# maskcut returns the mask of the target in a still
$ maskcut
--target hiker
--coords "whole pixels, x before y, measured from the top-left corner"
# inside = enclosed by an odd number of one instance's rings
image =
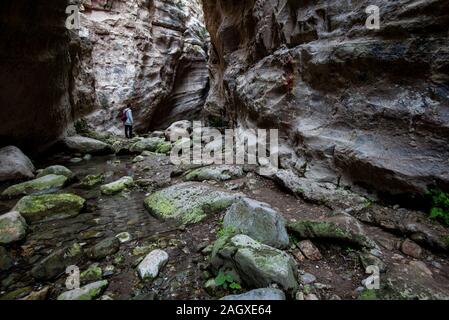
[[[131,139],[133,136],[133,118],[132,113],[131,106],[129,103],[126,108],[122,111],[122,115],[121,119],[124,123],[125,129],[125,134],[126,138]]]

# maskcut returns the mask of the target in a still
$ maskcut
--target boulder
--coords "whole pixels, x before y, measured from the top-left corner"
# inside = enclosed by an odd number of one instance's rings
[[[181,137],[189,137],[192,130],[192,122],[188,120],[182,120],[174,123],[168,128],[165,131],[165,136],[167,140],[171,141],[175,141],[179,139]]]
[[[193,170],[189,172],[185,175],[185,181],[202,181],[209,180],[220,181],[224,181],[242,177],[244,174],[243,168],[239,166],[225,165],[215,166],[204,167]]]
[[[120,247],[120,242],[117,238],[113,237],[111,237],[101,241],[88,251],[88,255],[90,259],[98,260],[103,259],[119,251]]]
[[[309,240],[306,240],[298,242],[297,246],[307,259],[314,261],[318,261],[322,259],[322,257],[321,253],[317,247]]]
[[[81,273],[80,276],[80,280],[82,284],[90,283],[92,282],[99,281],[102,279],[103,273],[101,268],[98,264],[94,264],[90,266],[89,267],[89,268]]]
[[[86,189],[91,189],[102,184],[103,183],[105,178],[103,174],[99,174],[97,175],[88,175],[82,179],[80,183],[80,187]]]
[[[108,184],[101,186],[101,190],[102,194],[107,195],[113,195],[119,193],[124,190],[134,185],[134,181],[132,177],[122,177],[122,178],[118,180]]]
[[[27,225],[25,219],[21,216],[19,212],[13,211],[0,216],[0,245],[8,244],[22,240],[26,235],[27,229]]]
[[[3,191],[2,197],[11,198],[18,197],[23,195],[48,193],[55,192],[61,189],[66,183],[68,179],[64,176],[51,174],[39,178],[22,183],[14,185],[10,187]]]
[[[248,286],[252,288],[256,288],[267,287],[273,284],[277,284],[283,289],[287,291],[292,291],[298,287],[296,265],[293,259],[286,253],[278,249],[268,246],[256,241],[245,235],[237,235],[233,236],[226,236],[218,239],[215,243],[211,258],[211,265],[215,271],[222,270],[232,270],[237,273],[243,282]]]
[[[31,292],[30,294],[20,300],[35,301],[39,301],[46,300],[50,291],[50,287],[48,286],[46,286],[41,289],[36,291]]]
[[[165,251],[161,250],[154,250],[145,257],[142,262],[138,265],[137,270],[139,275],[141,279],[153,279],[157,277],[161,269],[165,266],[168,261],[169,257]]]
[[[137,153],[141,153],[144,151],[157,152],[160,147],[166,144],[166,140],[159,138],[145,138],[133,144],[130,148],[130,152]]]
[[[37,178],[52,174],[55,175],[64,176],[68,178],[68,179],[72,179],[74,175],[72,171],[65,167],[60,165],[53,165],[55,166],[51,166],[44,169],[37,175]]]
[[[406,239],[402,242],[401,247],[401,251],[405,254],[414,258],[418,259],[422,257],[423,251],[421,247],[419,245],[412,241],[408,239]]]
[[[185,225],[200,222],[208,215],[227,209],[239,196],[215,189],[210,186],[199,183],[183,183],[174,185],[154,193],[145,199],[144,203],[147,210],[156,217],[162,219],[175,219],[180,223]]]
[[[113,154],[115,151],[111,146],[101,141],[86,137],[80,136],[74,136],[70,137],[65,137],[62,141],[65,147],[69,150],[74,153],[91,154],[96,155]]]
[[[262,288],[260,289],[255,289],[245,293],[236,295],[229,295],[222,298],[219,300],[239,301],[254,300],[252,301],[263,300],[287,300],[284,292],[278,289],[272,288]]]
[[[73,217],[78,215],[85,206],[86,200],[74,194],[45,194],[47,195],[27,196],[23,198],[16,204],[15,208],[28,222],[32,223],[44,221],[49,221]]]
[[[247,198],[240,199],[229,207],[224,218],[223,226],[226,228],[233,228],[237,233],[246,235],[264,244],[278,248],[284,248],[288,246],[289,242],[289,238],[286,230],[284,218],[267,204]]]
[[[21,150],[16,147],[12,146],[8,146],[0,149],[0,182],[9,181],[30,179],[34,178],[34,174],[35,168],[31,161]]]
[[[108,285],[108,280],[103,280],[89,284],[80,288],[65,292],[58,296],[57,300],[93,300],[101,296],[104,291]]]
[[[289,230],[291,231],[300,238],[305,239],[323,239],[340,241],[354,244],[361,247],[376,248],[377,246],[375,242],[367,236],[360,222],[356,219],[346,214],[342,214],[318,220],[305,220],[292,223],[288,225]]]
[[[81,247],[77,242],[71,245],[60,249],[57,249],[52,253],[43,259],[39,262],[32,268],[31,273],[35,279],[40,280],[51,280],[55,278],[64,273],[67,267],[73,265],[77,265],[81,260],[83,256],[83,252]]]

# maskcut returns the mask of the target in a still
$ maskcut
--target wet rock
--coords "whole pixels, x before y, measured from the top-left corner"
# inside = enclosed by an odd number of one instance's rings
[[[89,175],[83,178],[80,183],[80,187],[87,189],[92,189],[104,183],[105,178],[103,174],[100,174],[96,175]]]
[[[150,133],[150,138],[156,138],[165,139],[165,132],[163,131],[155,131]]]
[[[55,166],[51,166],[44,169],[37,175],[37,178],[52,174],[55,175],[64,176],[68,178],[69,180],[73,178],[73,176],[74,176],[72,171],[65,167],[60,165],[53,165]]]
[[[348,190],[337,187],[335,184],[330,183],[318,182],[312,179],[301,178],[294,174],[292,170],[278,170],[275,175],[274,180],[275,180],[293,193],[300,196],[306,200],[328,206],[330,208],[336,210],[344,210],[354,212],[361,211],[369,205],[369,201],[365,198],[354,193]]]
[[[238,166],[226,165],[222,165],[220,166],[212,166],[199,168],[191,171],[186,174],[184,178],[187,181],[203,181],[207,180],[222,181],[230,180],[236,178],[242,177],[244,174],[242,167]]]
[[[377,246],[375,242],[367,236],[361,223],[351,216],[346,214],[342,214],[318,220],[307,220],[295,222],[288,225],[288,229],[301,238],[306,239],[323,239],[334,240],[351,243],[361,247],[376,248]]]
[[[253,301],[260,300],[287,300],[284,292],[278,289],[272,288],[264,288],[260,289],[256,289],[242,294],[236,295],[232,295],[226,296],[219,300],[232,300],[236,301],[255,300]]]
[[[81,211],[85,207],[86,200],[74,194],[45,194],[47,195],[28,196],[24,197],[16,204],[15,208],[28,222],[33,223],[43,221],[49,221],[63,219],[79,215]]]
[[[80,136],[73,136],[71,137],[67,137],[62,140],[65,147],[72,152],[76,153],[89,154],[99,155],[110,154],[114,153],[115,151],[111,146],[101,141],[86,137]]]
[[[168,261],[169,257],[165,251],[161,250],[154,250],[145,257],[142,262],[138,265],[137,270],[139,275],[141,279],[155,279],[158,275],[161,269],[165,266]]]
[[[89,284],[80,288],[65,292],[58,296],[57,300],[93,300],[101,296],[104,291],[108,285],[108,281],[104,280]]]
[[[2,194],[3,197],[11,198],[18,197],[24,195],[34,194],[49,193],[57,191],[61,189],[66,183],[68,179],[64,176],[51,174],[42,177],[12,186],[6,189]]]
[[[160,147],[166,144],[165,140],[164,139],[156,138],[146,138],[137,142],[130,147],[130,151],[134,153],[141,153],[144,151],[157,152],[159,148]]]
[[[70,162],[74,164],[75,164],[79,163],[83,161],[83,159],[78,157],[73,157],[75,158],[70,159]]]
[[[287,291],[297,288],[298,284],[296,278],[296,265],[293,259],[286,253],[282,251],[260,243],[245,235],[238,235],[220,238],[215,243],[211,258],[211,263],[214,270],[225,270],[229,269],[233,270],[238,274],[245,284],[252,288],[256,288],[267,287],[273,284],[277,284]]]
[[[30,179],[34,178],[34,174],[35,168],[31,161],[21,150],[16,147],[12,146],[8,146],[0,149],[0,182],[9,181],[19,180]]]
[[[133,178],[131,177],[122,177],[122,178],[114,182],[101,186],[101,192],[106,195],[113,195],[119,193],[124,190],[128,188],[133,186],[134,182]]]
[[[224,210],[230,206],[240,196],[217,190],[212,187],[198,183],[181,183],[161,190],[152,194],[144,200],[146,209],[154,216],[161,219],[174,219],[183,224],[190,224],[200,222],[208,215]]]
[[[120,248],[120,242],[117,238],[113,237],[111,237],[103,240],[95,245],[95,246],[88,251],[88,255],[90,259],[100,260],[105,258],[118,252]]]
[[[39,280],[51,280],[64,273],[67,267],[73,265],[77,265],[81,260],[83,256],[83,251],[81,247],[78,243],[72,245],[61,249],[57,249],[52,253],[48,256],[43,259],[39,262],[32,268],[31,273],[33,277]]]
[[[37,301],[46,300],[50,291],[50,287],[48,286],[46,286],[41,289],[40,290],[31,292],[30,294],[20,300]]]
[[[224,218],[223,226],[226,228],[234,228],[238,234],[244,234],[264,244],[278,248],[284,248],[288,246],[289,242],[289,238],[286,230],[284,218],[276,211],[271,208],[268,204],[247,198],[242,198],[229,207]]]
[[[10,269],[14,264],[14,262],[12,258],[4,247],[0,246],[0,271],[6,271]]]
[[[310,260],[317,261],[322,259],[322,256],[318,248],[309,240],[306,240],[298,242],[298,247],[305,256],[306,257]]]
[[[172,141],[177,141],[180,137],[186,138],[184,137],[189,137],[192,130],[192,122],[188,120],[183,120],[175,122],[171,125],[165,131],[165,136],[167,140]]]
[[[15,211],[0,215],[0,245],[8,244],[22,240],[26,235],[27,229],[27,225],[25,219],[21,216],[19,212]]]
[[[414,242],[408,239],[407,239],[403,241],[401,245],[401,251],[405,254],[407,255],[418,259],[422,257],[423,252],[421,247]]]
[[[92,282],[99,281],[103,278],[103,273],[101,267],[97,264],[93,264],[86,270],[80,274],[80,280],[82,284],[90,283]]]
[[[116,234],[116,238],[121,242],[119,243],[125,243],[131,241],[131,237],[130,233],[126,232],[122,232],[124,233],[121,233],[117,235]]]

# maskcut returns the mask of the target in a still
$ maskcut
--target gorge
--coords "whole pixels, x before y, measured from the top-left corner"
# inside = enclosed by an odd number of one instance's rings
[[[67,299],[95,291],[91,299],[235,299],[269,297],[273,299],[449,299],[449,144],[449,2],[440,0],[78,0],[3,0],[0,4],[0,116],[3,121],[0,130],[0,299]],[[170,141],[170,133],[179,130],[192,134],[191,120],[219,130],[279,129],[279,169],[267,174],[250,165],[211,165],[173,164],[169,154],[179,141]],[[78,265],[82,272],[82,287],[75,292],[64,288],[66,266]],[[136,137],[125,140],[120,113],[129,103],[132,107]],[[375,265],[381,273],[381,289],[372,291],[363,284],[366,267]],[[80,7],[80,30],[66,30],[67,5]],[[367,7],[373,5],[380,8],[380,29],[366,29]],[[273,268],[256,262],[271,261]]]

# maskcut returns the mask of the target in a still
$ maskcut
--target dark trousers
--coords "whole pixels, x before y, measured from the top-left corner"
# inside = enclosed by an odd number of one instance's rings
[[[133,126],[131,125],[125,125],[125,134],[126,138],[130,139],[133,138]]]

